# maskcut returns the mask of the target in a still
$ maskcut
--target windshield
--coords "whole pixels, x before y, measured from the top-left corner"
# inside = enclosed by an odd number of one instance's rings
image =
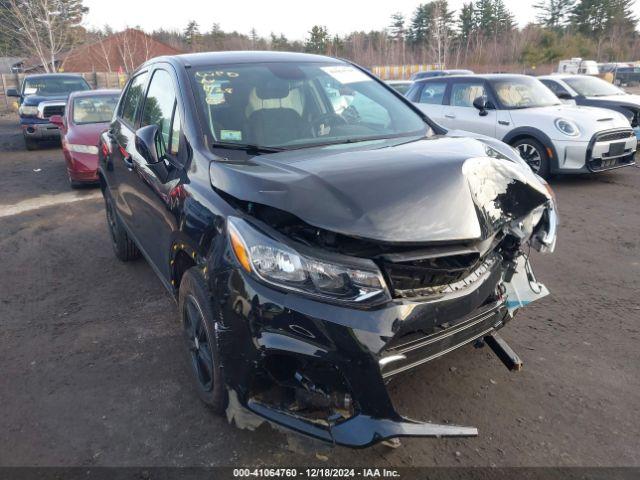
[[[504,80],[493,80],[492,84],[501,103],[508,109],[542,107],[560,104],[558,98],[546,87],[538,80],[530,77],[512,77]]]
[[[360,70],[347,64],[274,62],[268,63],[215,66],[195,71],[193,77],[203,118],[215,142],[266,147],[291,148],[383,138],[427,134],[429,127],[420,116],[388,90]]]
[[[623,95],[625,92],[617,87],[606,81],[596,77],[589,77],[578,76],[574,77],[566,77],[562,79],[580,95],[588,97],[593,96]]]
[[[73,123],[78,124],[84,124],[108,122],[112,119],[113,113],[118,101],[119,95],[95,95],[97,96],[75,98],[73,102]]]
[[[27,78],[25,81],[23,95],[43,95],[47,96],[60,95],[67,95],[74,91],[85,90],[89,90],[90,88],[86,81],[81,78],[67,77],[41,77],[37,78]]]

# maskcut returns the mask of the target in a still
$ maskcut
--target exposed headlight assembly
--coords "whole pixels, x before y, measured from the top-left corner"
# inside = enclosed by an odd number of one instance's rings
[[[360,302],[388,295],[381,273],[373,262],[363,259],[349,259],[343,263],[321,258],[315,258],[308,254],[299,252],[291,247],[269,237],[256,229],[247,222],[237,217],[229,217],[228,222],[228,234],[232,249],[242,268],[264,282],[287,289],[326,299],[350,302]]]
[[[38,113],[38,107],[36,106],[31,106],[21,105],[19,108],[19,114],[23,116],[36,116]]]
[[[557,129],[562,133],[568,136],[573,136],[571,137],[579,136],[580,132],[577,125],[573,121],[566,119],[561,118],[557,118],[554,123]]]

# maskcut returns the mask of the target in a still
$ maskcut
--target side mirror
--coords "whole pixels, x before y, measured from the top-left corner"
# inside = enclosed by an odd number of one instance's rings
[[[152,165],[158,163],[164,154],[159,130],[157,125],[148,125],[137,130],[135,136],[135,145],[136,149],[145,160],[147,163]]]
[[[559,92],[558,94],[557,92],[557,97],[562,100],[569,100],[573,99],[573,98],[570,93],[566,92]]]
[[[479,115],[481,116],[485,116],[488,114],[487,109],[489,107],[489,103],[487,101],[487,97],[485,96],[480,96],[475,99],[474,98],[473,105],[474,107],[479,110]]]
[[[9,97],[20,97],[20,95],[17,90],[16,88],[8,88],[6,91],[6,96]]]
[[[64,127],[64,122],[62,116],[58,115],[52,115],[49,119],[50,123],[51,123],[59,127],[60,128]]]

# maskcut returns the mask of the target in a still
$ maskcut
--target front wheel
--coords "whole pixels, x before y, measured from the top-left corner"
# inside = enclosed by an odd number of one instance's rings
[[[203,402],[218,414],[224,414],[228,399],[218,352],[214,318],[211,303],[211,295],[208,287],[198,267],[191,267],[182,277],[179,290],[179,310],[183,326],[184,348],[198,395]]]
[[[548,178],[550,173],[550,160],[546,148],[538,140],[531,138],[524,138],[513,143],[512,146],[517,149],[522,159],[529,165],[533,172],[544,178]]]

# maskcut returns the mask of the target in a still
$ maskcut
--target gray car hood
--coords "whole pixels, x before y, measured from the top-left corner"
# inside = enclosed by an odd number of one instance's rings
[[[310,225],[346,235],[385,242],[418,243],[469,241],[486,238],[510,220],[521,217],[549,199],[548,191],[529,169],[504,157],[485,143],[471,138],[440,136],[401,144],[383,141],[295,150],[254,157],[245,162],[213,161],[210,167],[211,182],[215,188],[241,200],[263,204],[289,212]],[[489,158],[488,154],[503,158]]]

